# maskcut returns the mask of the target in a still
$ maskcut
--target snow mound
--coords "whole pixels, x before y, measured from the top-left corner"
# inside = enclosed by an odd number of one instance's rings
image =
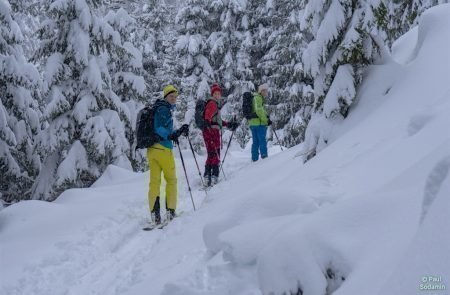
[[[95,187],[108,186],[112,183],[118,184],[123,183],[127,183],[132,179],[136,178],[137,177],[135,173],[134,173],[128,169],[123,168],[113,165],[109,165],[105,170],[105,171],[102,175],[91,187]]]
[[[392,56],[395,61],[401,64],[406,64],[410,62],[413,58],[414,48],[415,50],[415,44],[417,44],[418,32],[418,27],[414,27],[409,31],[394,42],[391,49],[392,51]]]
[[[424,293],[433,290],[438,294],[446,294],[450,287],[449,272],[450,250],[450,238],[448,233],[450,229],[448,219],[448,210],[450,207],[450,200],[447,193],[450,192],[450,179],[449,175],[450,161],[450,156],[437,165],[435,170],[431,173],[426,190],[423,209],[427,208],[424,219],[413,240],[407,249],[400,263],[394,271],[391,278],[386,284],[380,293],[388,295]],[[427,197],[430,190],[435,192],[432,200]]]

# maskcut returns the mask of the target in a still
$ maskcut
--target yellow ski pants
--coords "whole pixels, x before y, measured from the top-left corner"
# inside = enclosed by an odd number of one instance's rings
[[[160,196],[161,176],[161,172],[163,172],[166,183],[166,208],[176,210],[177,202],[177,181],[175,163],[173,152],[172,150],[159,144],[156,144],[147,149],[147,158],[150,170],[150,180],[148,198],[149,199],[150,211],[152,211],[157,197]]]

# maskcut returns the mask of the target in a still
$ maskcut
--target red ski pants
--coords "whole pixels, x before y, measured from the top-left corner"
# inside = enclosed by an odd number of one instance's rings
[[[211,165],[215,166],[220,164],[220,152],[221,138],[219,129],[213,128],[205,128],[203,131],[203,136],[207,152],[207,156],[206,165]]]

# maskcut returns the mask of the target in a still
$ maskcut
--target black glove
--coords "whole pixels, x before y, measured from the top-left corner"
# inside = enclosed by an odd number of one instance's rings
[[[228,128],[233,131],[234,131],[239,127],[239,123],[237,122],[229,122],[228,124]]]
[[[173,133],[168,136],[168,139],[171,140],[177,144],[178,144],[178,139],[180,135],[178,131],[177,131]]]
[[[268,126],[271,126],[273,122],[272,122],[270,118],[268,118]]]
[[[186,138],[189,134],[189,125],[187,124],[182,125],[178,130],[177,133],[181,134],[179,135],[184,135]]]

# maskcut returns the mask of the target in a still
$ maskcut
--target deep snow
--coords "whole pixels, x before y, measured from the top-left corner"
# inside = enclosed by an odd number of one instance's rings
[[[269,159],[251,164],[249,147],[242,152],[235,144],[224,166],[227,177],[206,195],[199,189],[200,181],[190,151],[184,151],[195,200],[199,209],[194,213],[179,160],[177,166],[180,189],[179,210],[183,214],[163,230],[143,232],[140,228],[148,214],[147,199],[148,173],[137,174],[111,165],[92,188],[69,190],[53,203],[34,201],[21,202],[0,211],[0,294],[191,294],[280,294],[301,289],[305,295],[341,294],[431,294],[419,289],[426,282],[447,288],[432,294],[448,294],[450,286],[450,222],[448,218],[450,181],[450,5],[440,5],[426,12],[418,27],[399,39],[394,46],[393,60],[371,67],[359,91],[357,104],[343,123],[333,127],[330,145],[306,164],[302,164],[301,145],[280,153],[277,147],[271,147]],[[441,282],[429,282],[434,278],[441,278]]]

